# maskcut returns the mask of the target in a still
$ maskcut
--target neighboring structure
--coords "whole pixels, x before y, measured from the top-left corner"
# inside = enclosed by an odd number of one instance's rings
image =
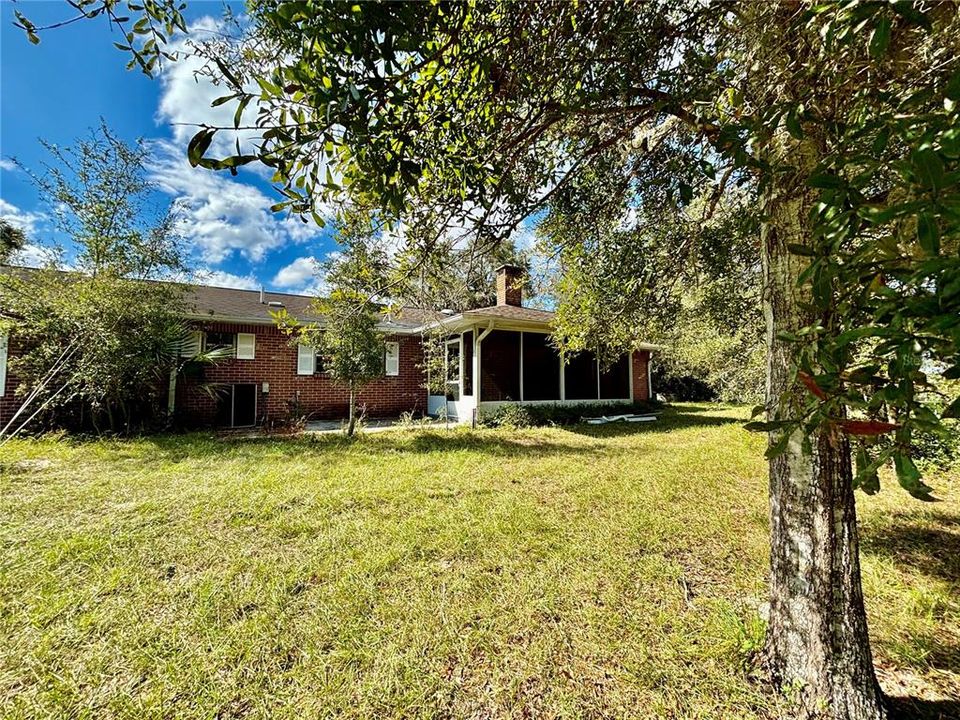
[[[549,340],[553,312],[522,307],[519,270],[506,265],[497,272],[497,305],[456,314],[430,313],[406,307],[395,316],[385,316],[379,327],[387,335],[383,377],[364,388],[357,401],[370,417],[396,416],[403,412],[427,412],[467,421],[479,413],[509,402],[546,404],[586,402],[641,401],[651,397],[650,354],[654,346],[640,344],[603,372],[591,353],[582,353],[564,363]],[[311,347],[293,344],[275,325],[270,312],[284,308],[295,317],[308,320],[311,297],[202,286],[189,286],[187,319],[196,326],[195,348],[232,347],[232,357],[213,364],[198,364],[187,369],[176,385],[175,409],[181,423],[190,426],[246,427],[297,413],[324,419],[342,418],[347,415],[348,393],[323,373],[322,363]],[[446,375],[441,383],[447,393],[429,396],[423,369],[423,333],[440,333],[444,338]],[[16,379],[7,373],[8,342],[3,337],[0,341],[0,422],[6,422],[17,408]]]

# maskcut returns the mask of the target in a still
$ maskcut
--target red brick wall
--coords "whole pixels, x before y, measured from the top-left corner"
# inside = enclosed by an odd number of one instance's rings
[[[257,383],[258,412],[258,422],[266,416],[277,419],[287,417],[289,402],[296,399],[312,419],[338,419],[347,417],[349,397],[348,391],[332,382],[325,374],[297,375],[297,348],[288,337],[272,326],[221,324],[206,324],[203,330],[251,333],[256,335],[255,360],[230,359],[202,367],[202,378],[182,378],[177,389],[177,411],[180,423],[195,426],[212,424],[217,402],[199,387],[203,383]],[[386,338],[400,343],[400,360],[399,375],[380,378],[365,387],[358,397],[358,407],[365,406],[368,418],[394,416],[406,411],[425,411],[426,395],[421,371],[422,349],[419,337],[398,336]],[[269,394],[261,393],[263,382],[269,383]]]
[[[650,351],[635,351],[632,355],[633,391],[633,397],[634,401],[645,401],[649,399],[648,366],[650,358]]]
[[[19,383],[14,373],[11,371],[10,362],[17,352],[16,337],[8,337],[6,380],[4,395],[0,399],[0,428],[6,425],[20,406],[23,399],[15,394]]]

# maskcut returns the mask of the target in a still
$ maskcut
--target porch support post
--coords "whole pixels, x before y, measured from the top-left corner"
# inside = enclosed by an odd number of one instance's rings
[[[476,333],[477,327],[474,331],[474,382],[475,406],[478,411],[481,400],[481,343],[484,338],[492,332],[494,325],[493,321],[490,321],[485,329],[481,333]]]
[[[652,385],[652,372],[651,368],[652,358],[652,351],[647,351],[647,360],[646,365],[647,369],[648,401],[653,400]]]

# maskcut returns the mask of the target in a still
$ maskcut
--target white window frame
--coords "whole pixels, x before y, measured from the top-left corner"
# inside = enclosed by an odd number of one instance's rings
[[[395,341],[384,342],[384,372],[386,376],[391,377],[399,376],[400,372],[400,343]],[[394,361],[394,367],[391,372],[391,356]],[[391,347],[393,351],[391,354]]]
[[[253,333],[237,333],[235,337],[235,358],[242,360],[254,360],[256,349],[256,335]],[[244,343],[249,341],[249,348],[243,347]],[[248,354],[247,349],[250,349]]]
[[[303,344],[297,344],[297,376],[310,376],[315,374],[316,370],[316,350],[311,346]],[[306,367],[307,363],[309,366],[309,371]]]

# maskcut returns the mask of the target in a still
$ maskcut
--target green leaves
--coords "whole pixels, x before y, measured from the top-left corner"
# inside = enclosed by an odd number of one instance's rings
[[[825,189],[835,189],[842,188],[845,184],[843,178],[831,173],[822,172],[812,173],[807,182],[810,187]]]
[[[943,161],[936,152],[926,146],[915,151],[911,157],[911,162],[917,178],[922,187],[934,191],[938,191],[943,187],[945,170]]]
[[[921,247],[928,255],[935,256],[939,254],[940,250],[940,238],[939,229],[936,218],[930,212],[924,212],[919,215],[917,221],[917,233],[918,241]]]
[[[960,396],[951,402],[944,410],[941,415],[941,419],[955,419],[960,418]]]
[[[185,4],[179,0],[149,0],[140,4],[129,0],[75,0],[65,4],[81,14],[53,21],[48,25],[41,27],[34,24],[19,11],[15,11],[16,21],[14,25],[24,30],[30,43],[38,44],[40,40],[39,33],[62,27],[82,18],[91,19],[104,16],[112,27],[122,34],[127,43],[113,42],[115,48],[130,54],[127,69],[139,67],[143,73],[151,77],[164,60],[173,60],[174,56],[164,49],[172,35],[177,31],[186,32],[186,23],[182,14]],[[138,17],[131,26],[130,22],[134,16]],[[125,5],[127,13],[121,11]]]
[[[14,25],[23,29],[30,43],[36,45],[41,41],[38,35],[36,26],[23,15],[19,10],[15,10],[16,23]]]
[[[869,43],[869,54],[875,58],[881,58],[886,52],[890,42],[891,26],[891,19],[886,15],[882,15],[872,32]]]
[[[187,152],[189,164],[194,167],[200,165],[204,155],[210,145],[217,130],[212,128],[204,128],[194,135],[188,145]]]
[[[911,457],[903,452],[899,451],[893,454],[895,468],[899,484],[915,498],[926,501],[931,501],[935,498],[931,497],[932,489],[922,482],[920,473]]]
[[[798,110],[791,109],[787,114],[785,118],[785,126],[792,137],[799,140],[803,139],[804,135],[799,117],[799,112],[802,111],[802,107]]]
[[[856,462],[856,473],[854,477],[854,489],[860,489],[870,495],[874,494],[880,490],[880,483],[878,473],[879,461],[871,461],[867,453],[865,446],[861,444],[858,448],[855,458]]]
[[[816,250],[812,247],[795,243],[789,243],[787,247],[790,252],[795,255],[808,257],[812,257],[816,256]]]

